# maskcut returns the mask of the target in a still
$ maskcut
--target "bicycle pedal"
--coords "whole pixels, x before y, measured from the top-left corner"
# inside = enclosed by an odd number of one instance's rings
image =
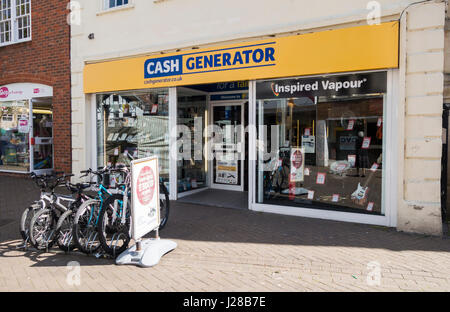
[[[16,249],[24,249],[26,251],[28,247],[28,246],[27,242],[23,242],[23,243],[22,245],[18,245],[17,244]]]

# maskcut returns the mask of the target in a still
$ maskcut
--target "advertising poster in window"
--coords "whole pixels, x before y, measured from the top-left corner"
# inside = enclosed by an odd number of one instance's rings
[[[315,153],[315,136],[303,136],[302,139],[302,148],[303,148],[305,153]]]
[[[18,125],[18,132],[21,133],[28,133],[29,131],[29,124],[28,119],[22,119],[24,118],[20,119],[19,118]]]
[[[302,148],[292,148],[291,151],[290,161],[291,163],[291,169],[290,182],[303,182],[304,180],[304,149]]]
[[[158,158],[154,157],[151,157],[133,161],[131,166],[132,178],[132,239],[138,239],[159,227],[160,220],[159,209],[160,202],[159,199],[159,171]]]
[[[238,162],[235,160],[217,160],[216,171],[216,183],[235,185],[239,184],[238,183]]]

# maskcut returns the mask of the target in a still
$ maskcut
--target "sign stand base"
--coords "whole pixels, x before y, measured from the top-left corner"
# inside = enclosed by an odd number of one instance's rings
[[[141,247],[140,250],[136,250],[137,244],[131,247],[119,255],[116,260],[116,264],[119,265],[134,264],[143,267],[151,267],[159,263],[160,260],[163,255],[169,252],[177,247],[177,244],[173,241],[165,239],[155,238],[153,239],[147,239],[140,242]]]

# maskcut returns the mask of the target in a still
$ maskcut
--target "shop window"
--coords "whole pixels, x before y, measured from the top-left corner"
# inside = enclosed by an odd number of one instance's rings
[[[104,0],[104,9],[110,9],[126,5],[129,3],[129,0]]]
[[[0,46],[31,40],[31,0],[0,0]]]
[[[383,125],[386,85],[386,72],[364,74],[266,81],[257,82],[258,157],[257,166],[257,202],[272,205],[312,208],[350,212],[384,215],[383,198],[384,156],[384,129]]]
[[[177,122],[179,133],[177,140],[178,144],[177,177],[178,193],[202,188],[207,186],[206,175],[206,161],[202,154],[205,141],[204,136],[202,135],[206,120],[206,95],[194,95],[184,94],[183,90],[179,89],[177,104]],[[189,139],[189,142],[184,141]]]
[[[0,109],[0,170],[27,172],[30,167],[29,134],[28,122],[29,120],[29,105],[28,101],[12,101],[10,102],[2,102]]]
[[[159,160],[161,178],[169,188],[169,159],[168,98],[168,89],[156,89],[151,91],[121,92],[114,94],[103,94],[97,95],[97,153],[98,157],[97,161],[99,166],[122,164],[130,165],[131,158],[137,159],[152,156],[157,156]]]

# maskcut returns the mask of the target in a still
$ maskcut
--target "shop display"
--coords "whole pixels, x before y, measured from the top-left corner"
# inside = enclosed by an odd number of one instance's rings
[[[383,214],[382,196],[383,170],[382,158],[383,144],[383,129],[382,125],[384,94],[386,90],[386,73],[366,73],[367,85],[364,89],[352,90],[352,94],[320,89],[307,91],[283,92],[284,88],[305,83],[326,83],[329,79],[336,81],[356,79],[351,74],[330,78],[304,78],[257,82],[257,111],[258,129],[266,129],[259,133],[266,152],[288,149],[294,152],[301,146],[304,165],[302,172],[302,179],[296,180],[296,175],[291,175],[298,170],[298,161],[289,161],[285,163],[287,174],[282,174],[283,170],[280,164],[275,170],[266,166],[281,157],[273,155],[268,159],[267,154],[260,152],[257,170],[262,170],[264,174],[258,174],[257,203],[287,206],[340,210],[349,212]],[[284,176],[289,177],[295,185],[284,183],[283,187],[276,187],[275,176],[279,179]],[[276,86],[277,93],[273,93],[273,85]]]
[[[25,172],[30,170],[30,151],[29,140],[30,134],[28,122],[29,114],[28,101],[12,101],[10,102],[2,102],[0,108],[0,170],[17,171]]]
[[[177,124],[185,126],[189,129],[191,136],[189,141],[192,150],[187,158],[183,149],[184,138],[181,132],[176,140],[179,142],[179,156],[184,158],[178,160],[177,173],[179,179],[177,181],[179,193],[206,187],[206,182],[205,161],[202,153],[204,144],[203,129],[205,121],[206,96],[184,96],[182,91],[178,95]],[[199,127],[199,131],[195,131],[195,127]],[[198,134],[200,131],[200,137]]]
[[[109,163],[113,165],[120,163],[129,164],[131,160],[123,154],[125,150],[135,158],[141,158],[151,155],[155,155],[159,157],[161,170],[159,175],[164,181],[168,181],[169,177],[169,140],[167,135],[168,131],[168,89],[157,89],[152,91],[126,92],[122,92],[118,94],[101,94],[97,95],[97,119],[98,165],[103,166]],[[157,110],[152,111],[151,108],[157,104]]]

